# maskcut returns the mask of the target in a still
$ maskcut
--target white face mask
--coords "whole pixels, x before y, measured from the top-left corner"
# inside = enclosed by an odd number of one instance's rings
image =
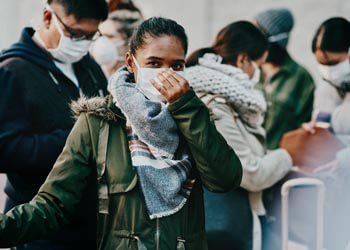
[[[162,84],[157,77],[157,74],[163,70],[165,69],[161,68],[145,68],[141,67],[135,58],[134,56],[133,58],[136,66],[138,70],[137,73],[137,77],[136,81],[138,89],[149,99],[153,101],[164,102],[166,102],[164,98],[158,90],[154,87],[150,81],[151,79],[155,80],[158,84],[162,85]]]
[[[56,16],[50,7],[49,6],[46,8],[52,12],[53,20],[58,31],[60,35],[60,40],[57,48],[53,49],[48,49],[48,50],[54,58],[63,63],[71,64],[79,61],[87,54],[92,41],[88,40],[83,40],[75,41],[65,36],[62,29],[59,24],[59,22]]]
[[[257,64],[255,63],[257,62],[252,61],[252,64],[255,69],[254,74],[251,79],[252,82],[256,85],[258,83],[259,83],[261,75],[261,71]]]
[[[329,65],[323,65],[319,64],[319,69],[324,79],[328,80],[330,82],[336,86],[334,87],[341,87],[342,83],[350,80],[350,62],[348,58],[342,62],[335,65],[327,66]]]
[[[133,59],[138,70],[138,72],[136,81],[138,89],[149,99],[153,101],[164,102],[166,102],[165,98],[164,98],[158,90],[154,87],[150,81],[152,79],[156,81],[159,85],[163,85],[159,79],[157,77],[158,73],[164,70],[164,68],[148,68],[140,67],[140,66],[135,57],[133,55]],[[177,74],[184,78],[185,78],[185,72],[183,71],[176,71]]]
[[[111,68],[115,66],[118,61],[124,61],[124,57],[120,56],[119,57],[118,48],[119,47],[124,45],[124,41],[121,41],[121,42],[117,44],[113,43],[110,39],[107,38],[102,36],[94,42],[92,50],[93,55],[98,64],[102,66],[106,66],[107,68]]]

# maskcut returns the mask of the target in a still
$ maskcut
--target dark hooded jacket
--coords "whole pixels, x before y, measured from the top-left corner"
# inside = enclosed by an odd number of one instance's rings
[[[25,27],[19,41],[0,54],[0,168],[0,172],[8,174],[5,192],[7,196],[6,211],[19,204],[29,202],[35,195],[46,178],[63,147],[74,122],[69,105],[72,101],[78,99],[81,94],[90,97],[106,95],[107,81],[102,71],[95,61],[88,55],[73,65],[74,70],[79,83],[80,89],[57,68],[52,58],[48,52],[40,48],[32,39],[35,30]],[[71,223],[53,236],[49,242],[39,242],[41,247],[37,248],[26,247],[25,249],[87,249],[95,244],[88,241],[95,239],[95,225],[92,220],[85,220],[96,212],[95,198],[90,191],[90,195],[83,198],[81,208]],[[87,243],[84,248],[83,242]],[[90,233],[94,237],[89,237]]]

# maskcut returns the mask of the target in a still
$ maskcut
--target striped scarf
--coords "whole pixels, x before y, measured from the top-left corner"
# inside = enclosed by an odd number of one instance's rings
[[[179,141],[179,132],[177,126],[166,105],[157,101],[153,101],[146,98],[142,92],[138,89],[134,81],[133,75],[129,73],[124,66],[112,77],[109,83],[109,90],[115,102],[127,119],[128,135],[129,146],[131,154],[132,164],[137,173],[140,186],[145,199],[145,202],[151,219],[167,216],[175,213],[183,207],[189,197],[194,181],[190,176],[192,166],[190,157],[188,153],[189,151],[183,141]]]
[[[140,187],[144,196],[150,219],[160,218],[171,215],[180,210],[184,205],[189,197],[195,181],[195,179],[190,177],[192,165],[190,157],[187,153],[188,151],[179,147],[173,159],[168,158],[159,154],[159,150],[152,147],[140,140],[138,136],[134,132],[130,125],[127,130],[128,136],[128,142],[131,155],[132,164],[138,175]]]

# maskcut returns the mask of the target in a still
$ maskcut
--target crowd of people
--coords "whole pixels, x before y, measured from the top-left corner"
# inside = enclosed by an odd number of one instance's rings
[[[288,51],[288,41],[294,25],[294,15],[286,8],[269,9],[258,13],[250,20],[241,20],[228,24],[219,31],[210,47],[197,49],[187,56],[189,41],[183,27],[174,20],[160,17],[145,18],[131,0],[48,0],[42,15],[42,24],[38,29],[24,28],[20,40],[0,53],[0,172],[7,175],[5,211],[0,216],[0,247],[12,247],[19,250],[64,249],[156,249],[203,250],[207,249],[262,250],[281,250],[281,236],[279,212],[272,208],[281,201],[278,193],[283,182],[291,178],[305,177],[321,179],[326,185],[324,249],[350,249],[350,201],[346,192],[350,173],[350,21],[341,17],[331,17],[319,25],[310,46],[324,81],[316,84],[306,68],[295,61]],[[329,162],[324,162],[311,173],[297,165],[294,153],[281,144],[286,134],[299,130],[310,136],[320,136],[319,129],[329,131],[341,148]],[[303,229],[314,228],[316,221],[306,224],[315,213],[303,213],[294,226],[299,233],[290,232],[290,239],[314,249],[312,236],[299,237]],[[295,199],[290,206],[302,207],[308,200]]]

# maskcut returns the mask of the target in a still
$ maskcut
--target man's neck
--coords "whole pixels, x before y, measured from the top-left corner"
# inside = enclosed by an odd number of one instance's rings
[[[39,30],[35,32],[32,38],[35,43],[44,51],[51,57],[56,65],[56,67],[58,63],[59,64],[64,65],[64,63],[60,63],[60,62],[54,59],[49,51],[46,47],[46,45],[40,34],[40,31]]]
[[[44,41],[41,29],[37,30],[36,30],[32,38],[35,43],[41,48],[44,50],[47,50],[47,47],[45,41]]]

